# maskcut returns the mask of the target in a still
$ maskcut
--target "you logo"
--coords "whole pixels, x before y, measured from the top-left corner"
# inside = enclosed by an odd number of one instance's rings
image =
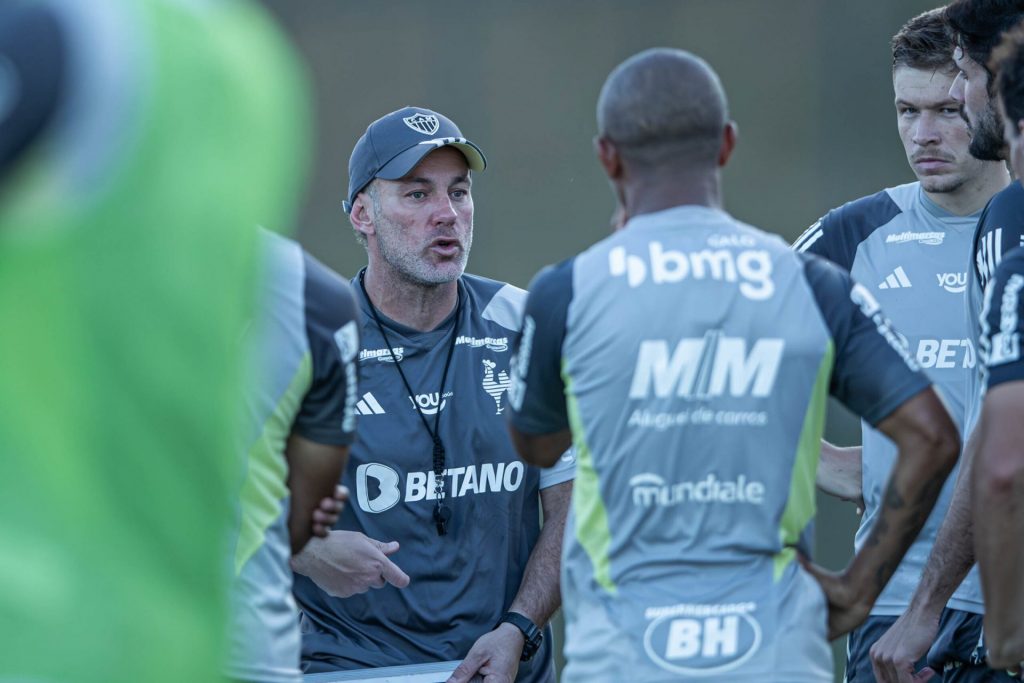
[[[414,408],[419,410],[425,415],[433,415],[445,409],[447,402],[447,398],[453,397],[453,391],[444,392],[443,398],[438,392],[419,394],[408,397],[412,403]]]

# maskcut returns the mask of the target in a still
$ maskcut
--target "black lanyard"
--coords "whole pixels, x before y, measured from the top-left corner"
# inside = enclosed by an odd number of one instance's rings
[[[446,535],[447,525],[451,517],[451,510],[442,502],[445,496],[444,483],[445,459],[445,449],[439,433],[439,422],[444,396],[444,389],[457,338],[457,330],[462,307],[461,293],[457,290],[457,303],[450,338],[449,346],[438,395],[438,408],[435,414],[433,429],[429,424],[402,369],[399,359],[395,356],[391,342],[388,338],[378,312],[367,292],[364,281],[365,269],[359,273],[359,284],[368,303],[377,327],[383,338],[385,345],[424,426],[433,443],[432,461],[434,478],[434,489],[436,501],[433,515],[438,535]]]

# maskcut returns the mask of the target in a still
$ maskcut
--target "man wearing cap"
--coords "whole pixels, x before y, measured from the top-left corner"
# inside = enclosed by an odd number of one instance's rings
[[[560,603],[558,578],[562,536],[575,467],[568,453],[556,469],[542,473],[518,460],[504,426],[511,345],[519,330],[526,292],[510,285],[464,273],[473,236],[472,172],[486,168],[484,155],[447,117],[427,109],[407,107],[373,122],[355,146],[349,163],[350,187],[345,207],[357,238],[367,251],[369,265],[352,281],[363,312],[358,430],[343,481],[355,495],[330,537],[311,543],[292,563],[297,573],[295,591],[303,613],[303,668],[307,673],[463,659],[451,680],[462,682],[477,674],[494,681],[554,681],[548,621]]]

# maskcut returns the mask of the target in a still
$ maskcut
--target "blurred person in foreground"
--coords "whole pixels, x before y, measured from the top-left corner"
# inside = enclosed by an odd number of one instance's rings
[[[246,361],[238,343],[256,301],[259,248],[255,225],[289,225],[304,167],[306,95],[294,56],[266,15],[247,2],[155,0],[5,2],[0,10],[0,320],[0,548],[0,681],[108,682],[220,681],[225,652],[229,536],[242,431],[238,415]]]
[[[349,164],[349,192],[344,205],[358,240],[366,250],[369,265],[352,280],[363,318],[357,438],[343,480],[355,498],[327,539],[315,539],[294,560],[297,599],[303,612],[303,669],[309,673],[462,659],[451,680],[463,683],[478,673],[487,683],[554,681],[549,620],[560,604],[558,578],[564,521],[571,492],[574,463],[569,453],[555,470],[543,472],[519,462],[505,429],[510,346],[519,329],[525,292],[511,285],[465,273],[474,231],[473,173],[485,169],[483,154],[448,117],[422,107],[406,107],[374,121],[355,145]]]
[[[931,668],[918,670],[915,664],[936,642],[944,608],[974,564],[975,527],[972,520],[970,486],[977,443],[976,429],[984,399],[984,363],[980,363],[967,377],[964,424],[965,447],[954,493],[907,610],[878,642],[872,652],[878,678],[884,681],[927,680],[932,674]],[[956,0],[943,13],[954,37],[953,58],[959,71],[949,93],[960,104],[971,134],[970,153],[980,160],[1003,162],[1009,151],[1004,137],[1003,123],[993,94],[994,76],[989,67],[990,56],[1002,33],[1024,19],[1024,3],[1019,0]],[[979,218],[969,255],[965,309],[970,336],[976,348],[980,347],[983,296],[1001,262],[1010,251],[1020,246],[1024,237],[1024,189],[1016,181],[992,197]],[[975,649],[970,665],[981,665],[987,657],[983,633],[971,646]],[[948,673],[944,680],[957,680],[955,670]],[[969,667],[956,667],[968,675]]]
[[[299,615],[292,593],[293,578],[288,561],[314,536],[326,537],[339,516],[345,490],[333,497],[355,431],[357,382],[356,360],[359,350],[359,320],[354,296],[348,282],[307,254],[297,243],[262,230],[260,242],[264,257],[259,309],[246,337],[253,368],[245,394],[247,452],[241,472],[238,531],[234,548],[228,674],[235,680],[250,683],[297,683],[301,681]]]
[[[911,18],[892,39],[893,83],[898,130],[916,182],[889,188],[831,210],[794,242],[795,249],[827,258],[850,272],[852,277],[870,287],[944,400],[958,426],[962,422],[968,373],[975,372],[976,351],[963,309],[967,277],[965,266],[980,212],[991,197],[1010,182],[1003,162],[975,159],[968,150],[971,138],[958,104],[948,92],[958,71],[952,57],[953,40],[940,7]],[[897,453],[893,442],[864,422],[862,447],[840,448],[823,441],[818,480],[823,491],[861,504],[864,511],[854,545],[862,548],[879,516],[888,477]],[[850,683],[875,680],[869,650],[907,608],[953,492],[955,477],[949,478],[931,516],[872,609],[869,619],[849,635],[845,680]],[[918,669],[928,664],[938,673],[947,668],[977,669],[968,680],[984,680],[993,673],[977,660],[976,649],[982,627],[983,603],[977,572],[972,572],[956,591],[941,616],[941,634]]]
[[[860,624],[925,520],[959,451],[956,429],[926,377],[919,372],[869,290],[823,259],[792,252],[782,240],[735,220],[721,209],[721,173],[737,140],[720,80],[704,61],[682,50],[651,49],[630,58],[610,73],[598,100],[597,154],[627,220],[624,228],[583,253],[540,273],[531,286],[513,373],[511,425],[516,448],[529,463],[552,465],[571,440],[578,454],[578,472],[564,557],[563,586],[567,625],[564,681],[669,681],[698,676],[705,681],[831,682],[831,652],[827,641]],[[796,560],[809,555],[815,479],[827,399],[830,392],[896,442],[899,452],[877,526],[845,571],[837,575]]]

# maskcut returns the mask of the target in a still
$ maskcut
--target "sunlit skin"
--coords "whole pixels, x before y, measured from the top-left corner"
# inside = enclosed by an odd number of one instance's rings
[[[395,320],[419,330],[433,330],[453,309],[457,300],[457,281],[465,269],[472,244],[474,206],[472,197],[470,170],[463,154],[452,147],[442,147],[430,153],[404,177],[395,181],[375,179],[371,186],[357,195],[351,214],[352,225],[367,239],[368,264],[365,281],[371,300],[382,313]]]
[[[968,152],[970,133],[960,113],[960,105],[948,93],[955,77],[952,73],[904,67],[900,67],[894,72],[893,81],[899,133],[908,161],[926,193],[941,206],[950,199],[939,195],[968,190],[970,185],[981,185],[978,178],[984,168],[984,162],[976,159]]]
[[[383,266],[403,278],[419,284],[440,284],[456,280],[464,271],[472,241],[474,209],[468,165],[462,153],[452,147],[443,147],[428,155],[402,179],[396,181],[378,180],[380,212],[374,206],[373,231]]]
[[[1005,159],[1005,148],[1002,138],[1003,130],[999,115],[988,92],[989,75],[982,65],[973,59],[960,47],[955,47],[953,55],[954,62],[959,71],[950,88],[949,96],[962,105],[963,113],[972,136],[971,151],[976,157],[989,160]]]

